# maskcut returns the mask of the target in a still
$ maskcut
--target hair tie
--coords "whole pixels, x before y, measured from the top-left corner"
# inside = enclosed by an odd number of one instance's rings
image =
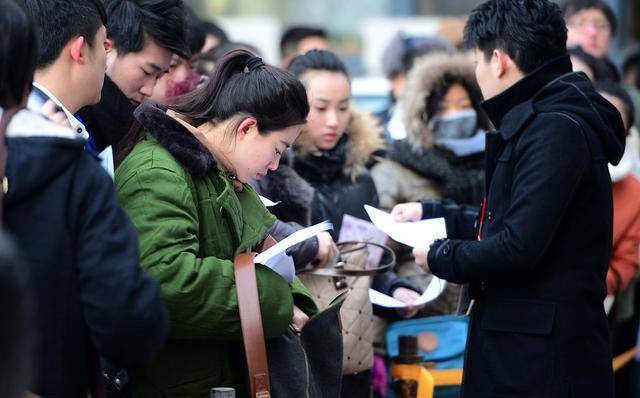
[[[249,72],[257,69],[265,65],[261,57],[254,56],[248,60],[246,66]]]

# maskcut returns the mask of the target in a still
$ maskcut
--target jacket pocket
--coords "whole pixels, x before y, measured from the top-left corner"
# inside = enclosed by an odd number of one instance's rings
[[[490,391],[498,396],[503,395],[511,397],[543,397],[555,390],[552,383],[554,373],[555,347],[553,340],[553,331],[556,309],[554,303],[537,301],[496,300],[486,304],[480,321],[483,361],[486,365],[485,370]]]

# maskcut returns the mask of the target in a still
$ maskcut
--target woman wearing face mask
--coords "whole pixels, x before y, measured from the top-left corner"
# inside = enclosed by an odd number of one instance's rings
[[[464,54],[442,53],[429,54],[417,62],[409,74],[404,99],[406,139],[393,142],[388,151],[388,158],[372,167],[372,175],[378,188],[381,207],[389,210],[399,203],[419,201],[427,198],[451,200],[460,204],[479,205],[483,198],[484,186],[484,132],[490,125],[480,108],[481,94],[476,82],[472,63]],[[431,277],[413,262],[410,250],[406,248],[398,248],[398,273],[425,288]],[[450,313],[455,310],[459,288],[451,284],[442,296],[428,305],[426,311],[435,314]]]
[[[234,51],[223,58],[211,78],[205,85],[184,97],[169,109],[147,102],[138,107],[134,115],[141,127],[126,146],[115,177],[120,202],[133,221],[139,235],[141,266],[159,281],[163,297],[171,318],[171,336],[165,348],[151,364],[133,371],[132,378],[135,395],[141,397],[178,396],[207,396],[211,387],[228,385],[244,392],[245,368],[233,260],[238,253],[253,249],[264,239],[274,220],[247,182],[261,177],[278,166],[281,153],[294,142],[303,126],[309,109],[304,88],[290,73],[262,63],[260,59],[245,51]],[[315,304],[297,278],[291,285],[268,267],[257,264],[256,271],[264,332],[267,339],[282,335],[291,323],[300,328],[316,310]]]
[[[313,50],[293,59],[287,69],[300,78],[306,88],[311,109],[304,129],[294,147],[293,167],[298,174],[314,188],[311,204],[311,218],[313,223],[328,219],[334,224],[333,239],[338,239],[344,215],[350,215],[361,219],[369,220],[363,206],[367,204],[377,207],[379,203],[375,185],[366,167],[374,152],[384,146],[382,136],[372,117],[354,110],[350,104],[350,81],[346,68],[340,59],[330,51]],[[404,302],[412,303],[419,297],[418,288],[391,272],[373,277],[373,288]],[[343,377],[342,396],[351,398],[369,397],[371,371],[364,371]],[[416,307],[397,313],[403,317],[411,317],[418,311]]]

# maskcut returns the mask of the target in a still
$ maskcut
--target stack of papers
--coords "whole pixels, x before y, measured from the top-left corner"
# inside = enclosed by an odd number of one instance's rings
[[[444,218],[440,218],[428,219],[415,222],[396,222],[390,214],[365,204],[365,209],[374,225],[396,241],[412,247],[429,247],[435,240],[447,237],[446,226]]]
[[[422,220],[414,222],[398,222],[394,220],[392,215],[371,206],[365,205],[365,209],[374,225],[385,233],[394,240],[398,242],[415,248],[417,247],[428,248],[435,240],[447,237],[446,225],[444,218],[438,218]],[[378,291],[371,289],[369,291],[370,300],[374,304],[389,308],[404,308],[414,306],[421,306],[436,299],[444,290],[446,286],[446,281],[434,276],[422,295],[413,303],[408,304],[400,301]]]
[[[282,276],[290,283],[292,283],[295,275],[295,267],[292,258],[286,254],[286,250],[295,245],[305,240],[315,236],[319,233],[332,229],[334,227],[328,220],[315,225],[298,231],[290,235],[270,248],[259,254],[255,257],[254,262],[265,265],[277,272]]]

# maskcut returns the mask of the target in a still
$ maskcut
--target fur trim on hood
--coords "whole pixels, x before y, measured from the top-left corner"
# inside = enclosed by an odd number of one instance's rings
[[[473,64],[466,54],[458,53],[440,52],[428,55],[418,60],[407,76],[406,87],[403,97],[404,123],[408,140],[414,149],[419,150],[432,147],[434,142],[434,136],[428,125],[425,114],[427,99],[436,84],[446,76],[457,77],[471,86],[477,86]]]
[[[149,102],[143,102],[134,112],[134,116],[141,125],[164,147],[170,152],[173,157],[187,169],[189,173],[197,177],[201,177],[217,167],[217,163],[213,156],[196,137],[191,134],[185,127],[171,117],[166,114],[166,107]]]
[[[377,151],[385,148],[385,141],[383,137],[383,130],[374,117],[367,113],[351,107],[351,120],[345,134],[347,134],[349,138],[345,164],[343,169],[344,173],[354,179],[366,170],[366,166],[373,154]],[[318,151],[312,143],[304,128],[294,145],[295,149],[300,155],[305,156]]]

